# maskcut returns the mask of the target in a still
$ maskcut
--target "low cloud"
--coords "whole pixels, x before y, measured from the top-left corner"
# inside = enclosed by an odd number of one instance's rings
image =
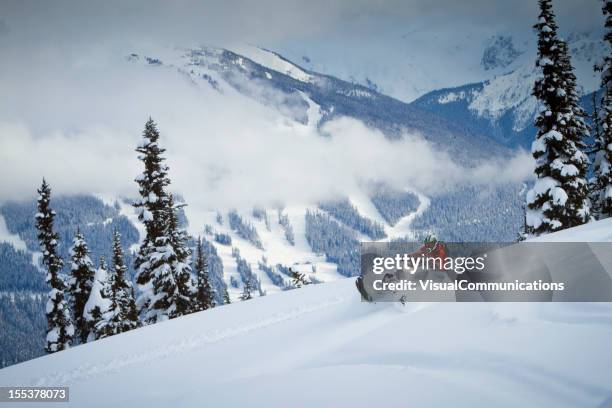
[[[437,150],[418,135],[406,134],[403,140],[391,141],[355,119],[341,118],[326,123],[320,133],[315,127],[298,123],[226,86],[221,94],[203,82],[196,86],[171,68],[142,66],[125,62],[121,56],[108,53],[63,60],[45,54],[27,69],[17,72],[9,63],[0,69],[0,84],[9,103],[0,101],[0,157],[3,167],[0,177],[0,202],[32,198],[43,176],[47,178],[56,194],[97,193],[114,196],[136,196],[137,188],[133,179],[141,170],[134,149],[139,141],[144,123],[150,115],[158,122],[170,170],[173,191],[183,195],[193,210],[314,202],[349,195],[371,181],[382,181],[399,188],[408,187],[432,196],[466,182],[487,185],[521,181],[531,174],[533,166],[530,155],[521,151],[509,159],[499,159],[470,168],[459,166],[445,152]],[[17,76],[23,80],[14,82],[9,79]]]

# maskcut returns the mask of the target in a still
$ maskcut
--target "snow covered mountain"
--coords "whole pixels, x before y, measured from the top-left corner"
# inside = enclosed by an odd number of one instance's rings
[[[276,108],[284,114],[297,121],[319,125],[341,116],[353,117],[384,131],[390,137],[396,137],[403,131],[419,132],[429,140],[451,150],[458,146],[457,152],[465,154],[466,146],[477,144],[480,148],[467,154],[472,155],[492,151],[499,154],[500,144],[508,147],[528,146],[533,136],[533,119],[538,108],[536,100],[531,94],[533,83],[539,74],[535,64],[536,47],[533,39],[519,40],[508,34],[493,34],[480,45],[476,41],[448,53],[471,61],[476,65],[460,78],[470,81],[462,84],[458,78],[453,82],[460,85],[451,88],[431,86],[408,104],[388,96],[397,96],[395,92],[402,83],[423,84],[425,80],[415,73],[402,79],[395,78],[394,87],[378,87],[365,76],[363,81],[346,81],[334,76],[318,73],[315,69],[324,69],[309,58],[301,59],[298,64],[275,52],[252,46],[234,47],[232,51],[218,48],[176,49],[152,55],[132,54],[128,59],[159,67],[172,67],[191,77],[196,83],[205,80],[220,91],[227,85]],[[581,91],[584,96],[583,104],[588,110],[591,105],[591,93],[599,89],[599,76],[592,68],[606,52],[599,32],[569,33],[567,40]],[[428,76],[450,79],[451,75],[432,75],[432,61],[417,64],[413,61],[405,66],[422,69],[429,66]],[[414,58],[426,58],[425,54],[415,53]],[[411,33],[409,37],[419,38],[420,33]],[[365,65],[366,69],[375,70],[373,65]],[[395,77],[387,75],[386,80]]]
[[[486,48],[483,57],[483,65],[488,67],[501,66],[507,71],[484,81],[452,88],[435,90],[415,100],[411,105],[440,114],[448,120],[456,121],[472,131],[489,134],[492,138],[508,146],[530,146],[534,134],[533,121],[538,109],[537,101],[531,94],[534,82],[539,74],[535,64],[535,48],[531,47],[524,53],[515,49],[510,37],[497,37],[490,46]],[[591,94],[599,89],[599,75],[593,69],[593,65],[602,59],[607,51],[597,33],[571,34],[567,39],[573,63],[583,97],[582,104],[589,112],[592,108]]]
[[[230,88],[278,110],[285,117],[303,124],[316,127],[336,118],[347,117],[358,119],[367,125],[380,130],[391,139],[396,139],[406,132],[417,133],[440,148],[456,153],[460,157],[483,158],[506,151],[501,145],[483,133],[466,133],[464,128],[445,118],[415,105],[405,103],[365,86],[308,70],[272,51],[250,46],[239,47],[236,52],[226,49],[202,46],[198,48],[179,48],[158,50],[153,54],[134,52],[127,56],[128,61],[147,65],[153,68],[176,70],[198,86],[209,86],[222,93]],[[468,147],[478,142],[478,150]]]
[[[604,303],[494,303],[460,304],[455,303],[373,304],[361,302],[351,278],[332,283],[310,286],[289,292],[225,306],[149,326],[43,357],[0,370],[0,384],[19,386],[70,386],[70,406],[194,406],[286,406],[289,399],[292,406],[343,406],[372,407],[382,400],[396,407],[408,403],[420,406],[555,406],[559,407],[608,406],[612,400],[612,356],[609,352],[612,307]],[[612,220],[604,220],[546,236],[547,241],[612,241]]]

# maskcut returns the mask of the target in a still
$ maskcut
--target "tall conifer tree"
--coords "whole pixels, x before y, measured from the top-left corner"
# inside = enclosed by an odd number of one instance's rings
[[[198,237],[194,267],[196,275],[196,290],[197,310],[205,310],[214,307],[214,291],[211,285],[208,272],[208,266],[204,252],[201,237]]]
[[[163,153],[166,151],[158,146],[159,134],[155,121],[149,119],[145,125],[142,142],[136,150],[140,154],[138,158],[144,163],[144,171],[136,178],[139,188],[141,199],[133,204],[138,212],[138,219],[145,224],[146,234],[135,260],[136,281],[140,289],[140,294],[136,302],[143,320],[147,323],[153,323],[157,321],[161,313],[154,303],[157,295],[153,282],[155,273],[170,273],[170,268],[166,259],[159,253],[168,240],[165,227],[166,213],[168,206],[168,198],[165,189],[170,183],[167,174],[168,168],[164,162]]]
[[[121,236],[119,232],[115,230],[113,237],[113,249],[112,266],[109,272],[110,304],[108,313],[109,329],[110,334],[117,334],[139,327],[138,315],[135,303],[133,287],[127,275],[127,267],[125,264],[123,252],[121,245]]]
[[[536,182],[526,197],[527,204],[526,219],[528,234],[538,235],[582,224],[590,220],[590,210],[587,185],[585,178],[588,159],[581,149],[583,145],[585,133],[575,94],[575,79],[565,43],[557,39],[557,27],[550,0],[539,0],[540,12],[538,23],[534,26],[538,32],[538,58],[536,64],[542,71],[542,76],[536,81],[533,92],[543,106],[534,123],[538,129],[536,139],[532,145],[532,152],[536,162]]]
[[[46,281],[51,288],[46,307],[46,313],[48,326],[45,349],[49,353],[55,352],[69,348],[74,332],[70,311],[65,293],[66,289],[65,277],[60,273],[64,263],[58,254],[57,248],[59,239],[57,233],[53,230],[55,213],[50,206],[51,189],[44,179],[38,193],[38,211],[35,216],[38,233],[38,238],[43,255],[42,257],[43,263],[47,270]]]
[[[154,121],[150,119],[146,123],[142,142],[136,150],[145,167],[143,173],[136,178],[139,188],[141,199],[134,204],[138,211],[139,220],[145,224],[146,234],[135,261],[137,273],[136,281],[140,289],[140,294],[137,300],[137,305],[144,323],[153,323],[182,315],[193,311],[193,287],[191,283],[189,260],[189,250],[185,245],[186,234],[180,230],[172,198],[165,189],[170,183],[168,176],[168,168],[164,162],[163,154],[166,150],[161,148],[158,143],[160,134]]]

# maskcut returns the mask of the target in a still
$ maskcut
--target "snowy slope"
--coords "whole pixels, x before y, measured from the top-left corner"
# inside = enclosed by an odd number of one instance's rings
[[[12,234],[8,229],[4,217],[0,215],[0,242],[5,242],[11,244],[16,250],[20,250],[25,251],[26,249],[26,243],[16,234]]]
[[[271,51],[256,47],[243,46],[235,49],[237,53],[245,56],[255,62],[259,64],[303,82],[309,82],[313,80],[313,76],[307,73],[296,65],[285,59],[278,54]]]
[[[553,406],[558,407],[599,406],[612,398],[612,355],[608,349],[612,333],[612,305],[587,303],[549,304],[469,304],[439,303],[399,305],[361,303],[351,278],[226,306],[150,326],[0,370],[0,385],[70,386],[70,406],[104,407],[109,406],[187,407],[206,406],[288,406],[340,406],[371,407],[382,403],[389,406]],[[548,236],[549,240],[564,239],[609,240],[612,221],[607,220]]]
[[[544,235],[540,237],[531,239],[530,242],[612,242],[612,217],[611,218],[588,224],[584,226],[569,229],[557,232],[553,234]]]
[[[252,214],[244,212],[239,214],[244,221],[255,228],[262,244],[262,248],[258,248],[250,242],[241,237],[236,231],[231,229],[225,212],[221,223],[216,219],[218,212],[210,212],[204,215],[205,225],[212,226],[212,233],[204,232],[204,237],[213,243],[223,263],[223,277],[232,301],[237,301],[243,290],[243,282],[237,270],[236,258],[231,254],[235,248],[239,250],[241,256],[249,265],[252,271],[261,283],[262,290],[269,294],[273,294],[284,290],[272,282],[265,272],[259,269],[259,263],[263,261],[277,273],[283,277],[286,284],[291,284],[291,278],[283,275],[274,267],[278,264],[302,272],[308,277],[321,282],[326,282],[343,278],[337,271],[337,265],[326,261],[324,254],[314,253],[306,241],[304,219],[307,207],[291,207],[283,209],[283,214],[288,216],[295,234],[295,242],[292,246],[287,240],[283,229],[278,220],[278,210],[260,210],[266,212],[267,221],[255,218]],[[224,234],[231,237],[231,245],[225,245],[215,241],[214,234]],[[195,235],[202,233],[197,226],[190,231]],[[232,287],[231,282],[232,276],[238,283],[238,287]],[[313,273],[313,265],[316,271]]]
[[[190,224],[189,231],[193,236],[202,235],[214,245],[223,263],[223,277],[232,300],[237,300],[243,291],[243,282],[237,270],[236,260],[232,253],[234,249],[238,249],[242,258],[247,261],[252,271],[261,283],[262,290],[268,294],[280,292],[284,289],[274,284],[263,270],[258,267],[262,261],[283,277],[286,284],[290,284],[292,280],[275,266],[280,265],[301,272],[308,278],[317,282],[329,282],[344,278],[337,270],[337,265],[327,260],[325,254],[314,252],[307,240],[305,218],[307,211],[325,214],[326,212],[315,205],[294,205],[281,209],[280,213],[288,217],[294,236],[294,244],[289,243],[285,235],[285,231],[279,221],[279,209],[258,209],[265,214],[265,219],[255,217],[252,212],[236,211],[244,222],[252,226],[261,240],[262,248],[258,248],[251,242],[245,239],[235,230],[230,227],[227,217],[227,210],[210,211],[203,214],[194,214],[195,210],[187,208],[187,216],[202,220],[203,224]],[[362,216],[383,226],[388,239],[411,237],[414,232],[410,227],[412,221],[427,208],[429,202],[426,196],[418,195],[421,203],[416,211],[408,213],[393,226],[389,225],[380,214],[366,194],[348,198]],[[231,237],[231,244],[227,245],[215,241],[215,234],[223,234]],[[372,240],[338,220],[341,225],[353,232],[357,238],[366,241]],[[237,287],[231,286],[232,276],[238,283]],[[218,214],[222,216],[219,221]]]

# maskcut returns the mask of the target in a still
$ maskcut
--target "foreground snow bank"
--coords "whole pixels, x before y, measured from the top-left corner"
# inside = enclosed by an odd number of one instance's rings
[[[612,306],[606,304],[412,304],[402,307],[392,304],[365,304],[360,302],[351,280],[344,280],[235,304],[147,327],[0,370],[0,385],[70,385],[71,406],[182,406],[365,406],[447,405],[458,406],[596,406],[612,394],[612,355],[609,344],[612,334]]]
[[[552,406],[559,407],[598,406],[608,400],[612,402],[612,355],[609,344],[612,337],[612,304],[511,304],[422,303],[403,306],[392,304],[369,304],[360,302],[352,278],[241,302],[143,328],[0,370],[0,385],[19,385],[70,386],[70,406],[224,407],[401,406]],[[598,240],[594,231],[607,236],[611,223],[605,221],[574,230],[590,229],[591,239]]]
[[[608,218],[600,221],[590,223],[577,227],[564,230],[551,234],[544,235],[530,240],[530,242],[612,242],[612,218]]]

